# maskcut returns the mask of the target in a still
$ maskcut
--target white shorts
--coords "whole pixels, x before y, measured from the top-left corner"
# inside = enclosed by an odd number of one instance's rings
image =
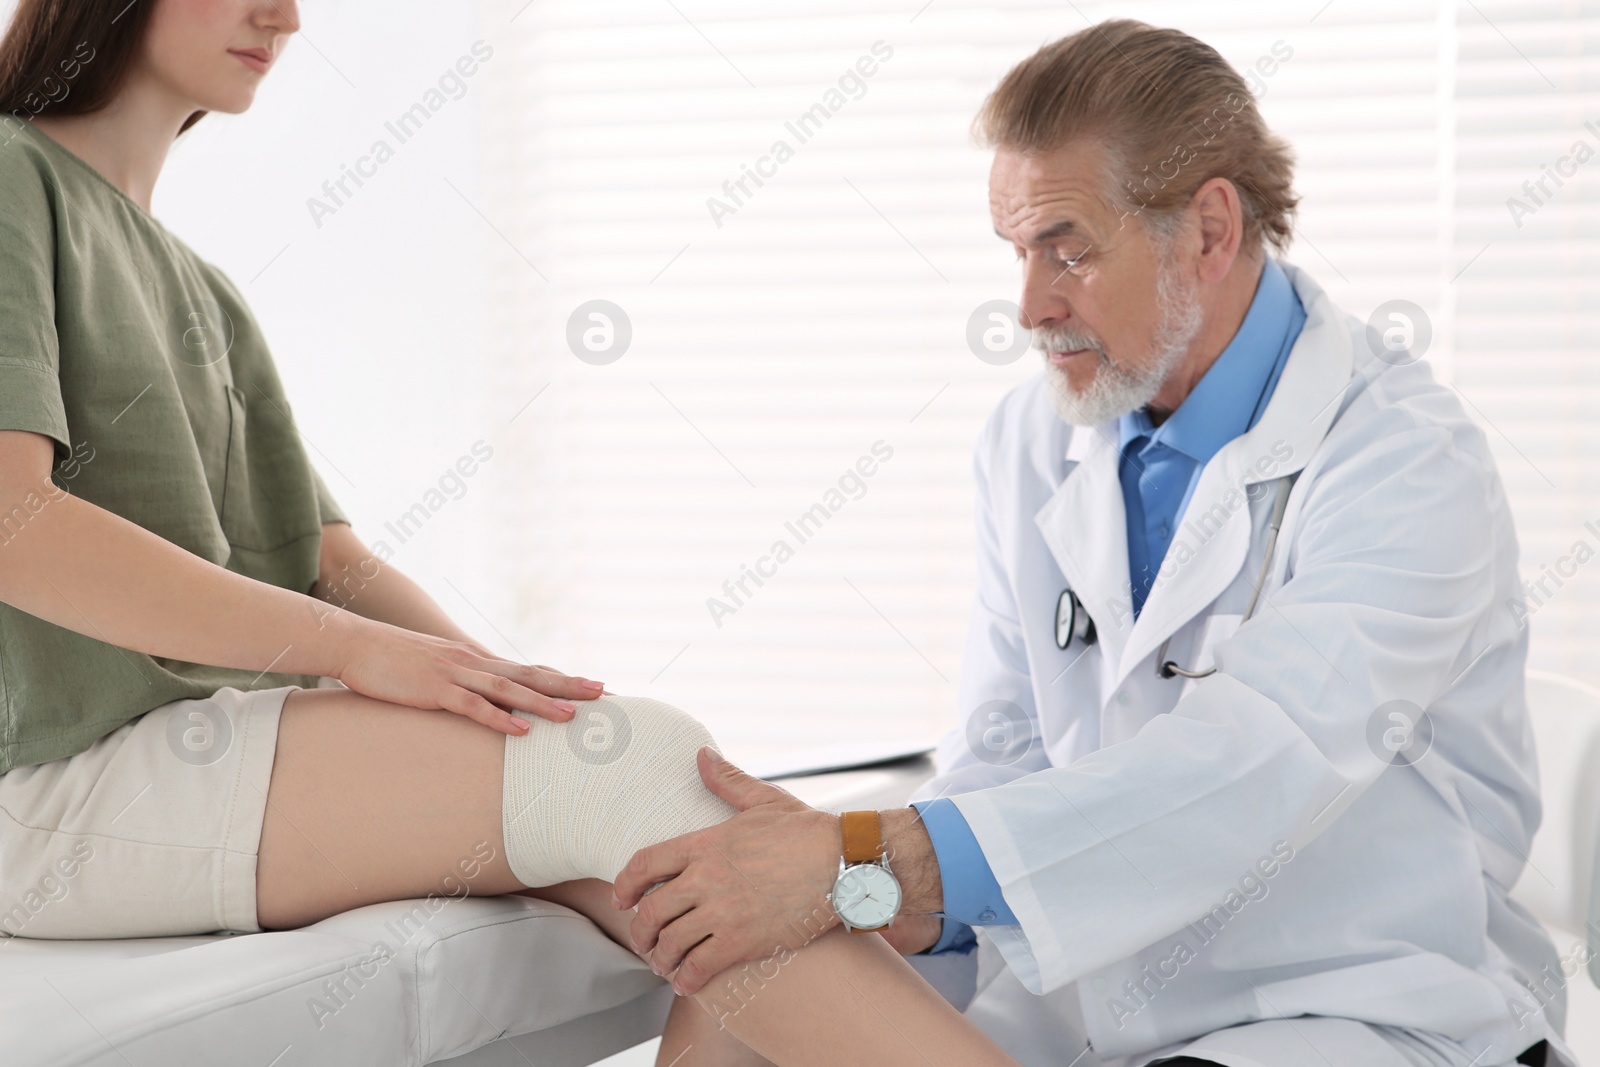
[[[178,700],[153,709],[104,736],[82,753],[0,774],[0,935],[55,939],[94,939],[259,931],[256,908],[257,857],[283,702],[298,686],[248,691],[224,687],[208,698]]]

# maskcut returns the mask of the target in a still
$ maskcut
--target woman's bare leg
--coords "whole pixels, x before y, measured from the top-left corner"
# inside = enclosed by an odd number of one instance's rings
[[[865,1062],[881,1065],[1015,1067],[1014,1062],[931,988],[883,938],[851,935],[837,929],[798,952],[735,966],[713,979],[699,995],[674,1000],[656,1060],[657,1067],[758,1067]],[[586,879],[524,893],[566,905],[589,917],[621,945],[628,948],[628,924],[635,913],[611,909],[609,884]]]
[[[757,1054],[717,1023],[693,998],[676,998],[669,1013],[657,1062],[664,1067],[770,1067],[770,1062]],[[617,910],[611,906],[612,886],[598,879],[583,879],[546,887],[521,890],[521,894],[562,904],[588,917],[619,945],[630,950],[629,926],[635,915],[635,910]]]
[[[675,999],[664,1030],[656,1061],[656,1067],[772,1067],[772,1062],[751,1049],[718,1022],[692,997]]]
[[[256,869],[258,922],[266,929],[296,928],[366,904],[438,894],[459,895],[463,883],[474,896],[523,891],[504,855],[502,808],[505,735],[457,715],[393,705],[342,689],[297,690],[285,700]],[[692,999],[713,1021],[768,1059],[784,1067],[859,1062],[972,1067],[1013,1062],[926,984],[881,937],[855,936],[835,930],[795,953],[729,968]],[[529,893],[581,910],[626,947],[629,912],[612,912],[605,883],[587,879]],[[692,1049],[677,1067],[694,1063]]]
[[[843,1063],[870,1063],[878,1067],[1016,1067],[1016,1063],[919,976],[882,937],[851,934],[838,927],[800,950],[729,968],[698,993],[675,1004],[676,1031],[670,1022],[657,1066],[696,1067],[772,1063],[785,1067],[823,1067]],[[730,1035],[750,1048],[757,1059],[733,1058],[723,1042]],[[702,1017],[677,1018],[692,1000]]]
[[[257,916],[264,929],[296,928],[366,904],[440,894],[496,895],[522,890],[505,857],[502,815],[502,784],[506,735],[456,714],[394,705],[343,689],[305,689],[291,693],[284,704],[258,856]]]
[[[629,933],[629,927],[636,913],[631,910],[619,911],[611,906],[613,890],[611,884],[599,879],[581,879],[544,887],[523,889],[518,891],[523,895],[556,903],[573,909],[591,920],[612,940],[623,948],[634,952]]]

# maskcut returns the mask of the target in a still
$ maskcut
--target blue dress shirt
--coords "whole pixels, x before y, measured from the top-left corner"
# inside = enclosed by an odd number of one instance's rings
[[[1159,427],[1155,426],[1144,408],[1121,416],[1119,476],[1124,496],[1133,613],[1137,617],[1169,548],[1176,525],[1205,465],[1224,445],[1253,426],[1266,406],[1306,315],[1283,269],[1270,256],[1264,265],[1252,303],[1235,336],[1181,404]]]
[[[1171,542],[1173,532],[1206,463],[1227,443],[1252,427],[1265,409],[1307,316],[1285,272],[1274,258],[1266,258],[1251,305],[1236,334],[1178,408],[1157,428],[1143,408],[1120,418],[1119,477],[1123,490],[1133,613],[1137,618]],[[944,900],[942,933],[929,954],[970,951],[976,944],[971,925],[1013,925],[1017,922],[965,818],[947,797],[913,804],[921,814],[940,866]]]

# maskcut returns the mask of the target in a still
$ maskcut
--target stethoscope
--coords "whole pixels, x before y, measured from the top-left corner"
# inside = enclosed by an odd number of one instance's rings
[[[1094,624],[1077,595],[1070,587],[1061,592],[1056,608],[1055,619],[1056,644],[1061,651],[1069,648],[1073,639],[1079,639],[1086,647],[1097,642],[1097,633]]]
[[[1074,590],[1067,588],[1061,594],[1056,605],[1054,622],[1056,644],[1059,649],[1067,650],[1075,638],[1087,647],[1096,643],[1097,633],[1094,624]],[[1276,483],[1274,505],[1269,522],[1269,538],[1263,564],[1241,624],[1252,617],[1275,555],[1278,538],[1288,501],[1288,494],[1298,472],[1279,478]],[[1158,651],[1156,673],[1163,678],[1178,676],[1191,679],[1205,678],[1217,672],[1215,666],[1201,670],[1185,668],[1166,658],[1171,639],[1170,635]]]

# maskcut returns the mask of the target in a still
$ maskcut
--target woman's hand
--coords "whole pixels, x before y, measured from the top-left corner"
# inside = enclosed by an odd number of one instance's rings
[[[568,701],[596,699],[603,694],[603,683],[563,674],[548,667],[526,665],[498,657],[474,642],[448,640],[340,612],[332,639],[340,647],[334,677],[356,693],[416,708],[451,711],[513,736],[527,732],[527,724],[507,709],[521,710],[559,723],[571,720],[577,708]]]

